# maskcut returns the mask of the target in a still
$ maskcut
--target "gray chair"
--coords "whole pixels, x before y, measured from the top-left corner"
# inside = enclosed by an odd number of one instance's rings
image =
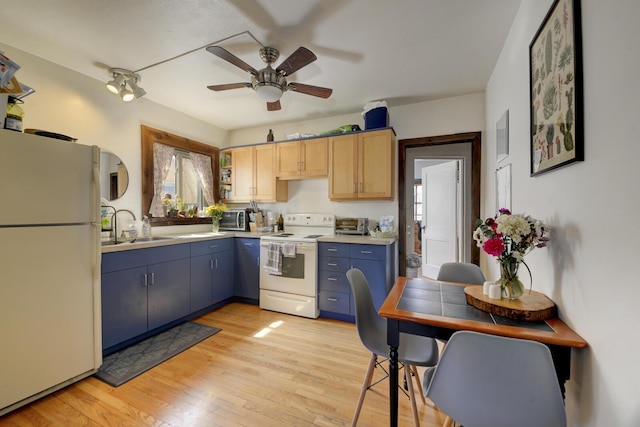
[[[426,394],[440,409],[456,422],[467,427],[566,427],[566,416],[563,399],[550,351],[545,345],[534,341],[496,336],[468,331],[459,331],[452,335],[437,367],[431,371],[431,378],[425,373]]]
[[[346,273],[354,297],[356,325],[359,336],[364,346],[372,353],[352,422],[352,426],[356,425],[363,403],[366,391],[381,381],[372,384],[374,368],[379,367],[386,373],[386,369],[382,364],[388,355],[389,348],[387,344],[387,321],[378,315],[373,302],[369,285],[365,276],[359,269],[353,268]],[[416,426],[419,426],[419,420],[416,404],[412,377],[418,382],[418,394],[423,398],[420,392],[421,386],[416,366],[432,367],[438,363],[438,351],[435,339],[412,335],[401,334],[398,355],[399,362],[403,365],[404,376],[412,405],[413,415]],[[379,362],[378,357],[383,357]]]
[[[486,279],[485,278],[480,268],[476,265],[471,263],[453,262],[449,262],[441,265],[437,278],[437,280],[442,281],[465,283],[482,285]]]

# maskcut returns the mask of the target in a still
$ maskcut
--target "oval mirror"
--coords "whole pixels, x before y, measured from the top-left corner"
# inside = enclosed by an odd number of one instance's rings
[[[126,167],[120,158],[116,154],[101,149],[100,162],[101,188],[101,196],[110,202],[123,196],[127,189],[129,184],[129,175]]]

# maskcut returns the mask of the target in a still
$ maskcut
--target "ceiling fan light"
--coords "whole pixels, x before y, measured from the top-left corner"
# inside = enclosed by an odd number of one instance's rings
[[[131,89],[133,94],[136,99],[141,97],[145,95],[146,91],[142,88],[137,85],[137,80],[135,79],[128,79],[128,84]]]
[[[280,99],[283,92],[281,88],[277,86],[262,84],[264,85],[259,85],[254,89],[260,98],[267,102],[274,102]]]

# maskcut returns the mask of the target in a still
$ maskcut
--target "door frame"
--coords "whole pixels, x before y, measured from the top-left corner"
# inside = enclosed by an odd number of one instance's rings
[[[463,143],[470,143],[472,155],[471,174],[471,213],[472,218],[480,218],[480,190],[481,168],[481,132],[470,132],[429,137],[423,137],[398,140],[398,157],[399,161],[398,174],[398,196],[399,228],[398,239],[399,271],[401,275],[406,275],[406,233],[402,232],[406,229],[406,221],[404,213],[406,209],[405,191],[406,159],[406,150],[411,148]],[[471,262],[479,266],[479,249],[475,244],[474,240],[470,238],[469,243],[471,247]]]

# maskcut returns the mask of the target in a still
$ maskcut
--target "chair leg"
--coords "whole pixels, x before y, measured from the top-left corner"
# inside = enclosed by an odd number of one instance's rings
[[[424,396],[422,392],[422,386],[419,374],[416,366],[412,365],[410,368],[414,378],[415,378],[417,386],[417,391],[418,389],[421,399],[422,403],[426,405],[426,401]]]
[[[454,423],[452,419],[448,416],[447,416],[443,424],[443,427],[453,427],[454,425]]]
[[[355,427],[356,426],[363,403],[366,392],[371,384],[372,379],[374,370],[377,360],[377,355],[373,352],[371,355],[370,361],[364,380],[355,412],[352,420],[351,427]]]
[[[408,386],[411,403],[415,426],[419,427],[420,425],[416,402],[414,389],[413,385],[413,381],[411,377],[412,372],[410,366],[406,365],[404,370],[405,380]]]

